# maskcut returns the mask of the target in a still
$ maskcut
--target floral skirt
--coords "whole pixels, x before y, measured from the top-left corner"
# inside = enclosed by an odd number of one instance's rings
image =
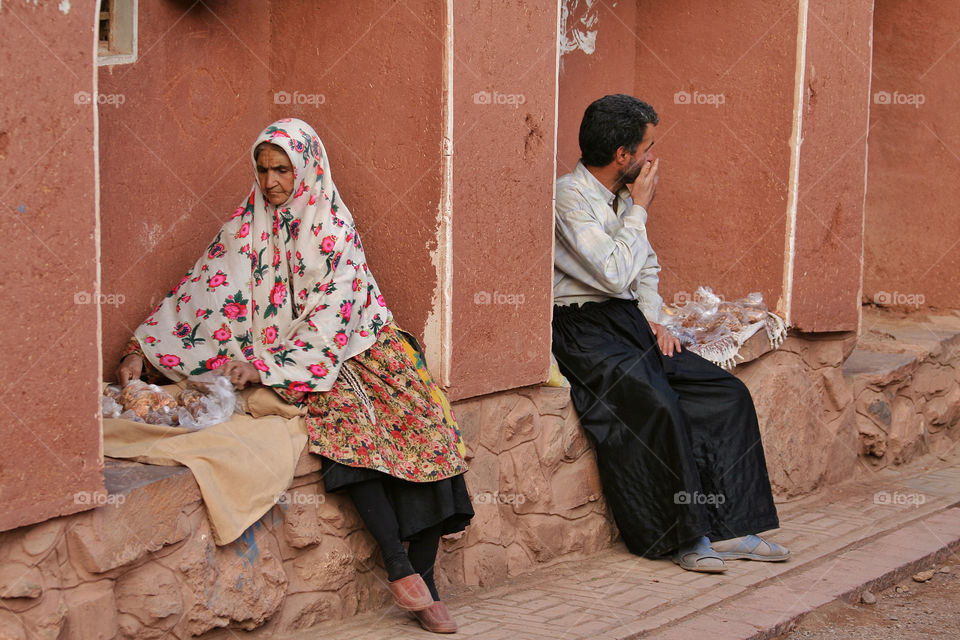
[[[419,532],[440,523],[444,534],[462,531],[473,515],[472,504],[462,475],[467,469],[464,459],[465,447],[448,401],[427,370],[415,339],[391,324],[381,330],[375,345],[345,363],[335,384],[329,391],[318,393],[299,393],[275,389],[284,399],[308,408],[306,420],[310,451],[321,456],[324,485],[327,491],[336,491],[358,482],[381,480],[397,515],[401,539],[414,539]]]
[[[466,471],[464,444],[446,398],[427,370],[415,340],[391,324],[381,330],[377,342],[367,350],[345,362],[333,387],[326,392],[300,393],[274,388],[287,401],[308,407],[306,422],[311,452],[347,466],[370,469],[413,482],[430,482],[459,475]]]

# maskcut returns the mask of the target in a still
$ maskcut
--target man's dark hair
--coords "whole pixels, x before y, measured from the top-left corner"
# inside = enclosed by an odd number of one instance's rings
[[[630,153],[634,153],[643,138],[648,124],[658,125],[659,118],[652,106],[634,97],[623,94],[606,95],[588,106],[584,113],[579,132],[579,144],[582,156],[581,160],[584,165],[602,167],[613,161],[616,150],[623,145]]]

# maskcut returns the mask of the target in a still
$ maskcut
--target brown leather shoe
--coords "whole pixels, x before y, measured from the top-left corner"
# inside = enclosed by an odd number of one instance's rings
[[[444,603],[436,600],[430,607],[419,611],[415,611],[414,614],[423,628],[428,631],[436,633],[455,633],[458,628],[457,624]]]
[[[418,611],[429,608],[435,602],[426,584],[420,575],[416,573],[388,583],[394,599],[395,603],[399,608],[410,611]]]

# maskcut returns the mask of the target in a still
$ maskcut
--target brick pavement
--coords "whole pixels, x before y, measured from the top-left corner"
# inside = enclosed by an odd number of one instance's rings
[[[869,474],[869,481],[853,482],[779,506],[782,527],[771,538],[792,548],[792,559],[784,563],[732,562],[726,574],[710,575],[685,572],[668,561],[655,561],[631,555],[620,543],[585,560],[563,563],[518,577],[506,585],[459,596],[447,602],[461,627],[455,638],[527,640],[626,639],[640,637],[687,640],[706,636],[713,640],[769,637],[783,630],[798,617],[839,597],[854,595],[866,585],[879,587],[929,561],[933,554],[950,555],[952,563],[960,564],[956,551],[960,544],[960,509],[956,508],[960,487],[960,455],[947,462],[938,461],[934,470]],[[432,637],[402,612],[393,607],[344,620],[332,621],[297,632],[273,635],[279,640],[421,640]],[[225,632],[224,638],[259,637],[258,633]]]

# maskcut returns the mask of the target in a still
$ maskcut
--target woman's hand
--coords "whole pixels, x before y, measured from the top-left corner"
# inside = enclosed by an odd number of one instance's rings
[[[129,381],[139,379],[143,371],[143,361],[142,357],[136,354],[130,354],[122,359],[116,371],[116,378],[121,388],[125,386]]]
[[[649,324],[656,338],[660,349],[666,356],[671,357],[675,352],[679,353],[681,350],[680,340],[675,336],[664,326],[656,323],[650,322]]]
[[[232,360],[221,367],[222,375],[227,376],[238,390],[245,388],[248,384],[259,383],[260,379],[259,372],[252,363],[240,361]]]

